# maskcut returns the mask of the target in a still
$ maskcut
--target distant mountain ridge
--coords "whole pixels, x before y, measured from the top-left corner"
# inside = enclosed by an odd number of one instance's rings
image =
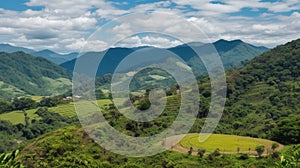
[[[9,44],[0,44],[0,52],[12,53],[16,52],[21,51],[25,53],[40,57],[46,58],[48,60],[52,61],[53,63],[60,64],[73,59],[77,57],[78,53],[74,52],[75,53],[63,54],[59,54],[53,51],[47,49],[39,51],[37,51],[30,49],[22,47],[19,47],[13,46]]]
[[[213,43],[220,55],[221,56],[230,56],[233,58],[239,60],[234,61],[234,65],[240,65],[240,61],[244,61],[242,57],[238,57],[237,55],[242,52],[243,57],[249,60],[253,58],[253,55],[258,56],[263,52],[269,50],[268,48],[261,46],[255,46],[244,42],[240,40],[235,40],[229,41],[222,39]],[[4,52],[11,53],[21,51],[36,56],[45,58],[57,64],[63,64],[62,67],[66,66],[69,70],[73,69],[70,62],[77,57],[79,53],[74,52],[67,54],[60,54],[55,52],[48,49],[37,51],[30,49],[22,47],[13,46],[9,44],[0,44],[0,52]],[[190,47],[199,47],[204,45],[204,43],[198,42],[189,42],[191,43],[183,44],[169,49],[167,50],[171,50],[175,48]],[[143,47],[129,48],[122,48],[125,50],[127,49],[133,51],[131,52],[144,48],[154,48],[156,47],[142,46]],[[111,51],[116,54],[116,52],[111,50],[118,50],[123,47],[118,47],[114,48],[110,48],[102,52]],[[228,64],[225,59],[225,67]],[[122,54],[119,54],[121,58],[123,59]],[[234,51],[230,51],[234,49],[234,48],[238,48]],[[192,53],[190,50],[187,54]],[[242,51],[247,50],[249,51]],[[111,72],[111,70],[108,71]]]
[[[244,42],[240,40],[227,41],[225,40],[220,40],[213,43],[222,60],[224,67],[227,68],[234,66],[241,66],[244,61],[250,60],[259,55],[270,49],[263,47],[258,47]],[[100,65],[97,74],[99,77],[108,73],[113,73],[118,64],[128,55],[141,49],[143,50],[142,56],[147,57],[154,57],[153,53],[157,53],[161,49],[153,47],[131,48],[122,48],[119,47],[115,48],[111,48],[107,50],[100,52],[92,52],[82,55],[88,57],[92,60],[101,55],[106,54]],[[192,48],[200,48],[208,44],[197,42],[193,42],[191,43],[185,44],[170,48],[165,50],[170,51],[179,56],[190,66],[198,70],[200,73],[205,71],[205,68],[201,61],[195,52]],[[76,60],[76,58],[72,60],[61,64],[61,66],[71,71],[73,71]],[[155,57],[163,59],[166,56],[162,55],[155,55]]]

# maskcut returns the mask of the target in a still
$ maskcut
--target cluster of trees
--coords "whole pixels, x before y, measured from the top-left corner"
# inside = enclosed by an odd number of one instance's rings
[[[20,98],[14,98],[12,101],[0,100],[0,113],[4,113],[15,110],[25,110],[32,109],[37,107],[38,103],[30,98],[24,97]]]
[[[10,101],[4,100],[5,99],[0,99],[0,114],[3,113],[5,113],[16,110],[25,110],[34,109],[38,107],[52,107],[56,106],[60,104],[68,103],[72,100],[65,100],[64,101],[63,96],[53,96],[51,97],[46,97],[42,98],[40,102],[37,102],[29,97],[27,97],[15,98]]]

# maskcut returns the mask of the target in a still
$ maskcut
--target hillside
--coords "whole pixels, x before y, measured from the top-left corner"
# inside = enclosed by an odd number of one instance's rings
[[[37,57],[27,54],[23,52],[16,52],[11,54],[2,52],[0,55],[0,79],[1,83],[0,88],[0,98],[11,98],[16,96],[27,95],[53,95],[64,92],[71,86],[70,77],[71,79],[71,73],[59,66],[43,58]]]
[[[209,168],[220,167],[257,167],[268,166],[275,167],[274,160],[271,158],[262,159],[250,158],[243,159],[240,155],[225,155],[221,156],[217,155],[216,156],[212,155],[202,159],[197,156],[190,156],[176,152],[167,151],[150,157],[129,157],[117,155],[102,148],[91,139],[89,137],[82,129],[73,126],[67,128],[58,130],[40,137],[36,139],[22,149],[19,159],[22,163],[28,167],[85,167],[95,167],[111,168],[115,167],[128,168],[150,168],[154,167],[161,168],[168,167],[166,168],[179,167],[200,167],[204,165]]]
[[[140,51],[139,56],[143,59],[153,57],[157,58],[156,62],[160,62],[165,61],[168,57],[160,49],[152,47],[141,47],[139,48],[111,48],[107,50],[102,52],[98,52],[88,53],[82,56],[87,57],[98,57],[101,55],[106,54],[103,60],[99,66],[99,69],[97,75],[100,76],[104,75],[108,73],[113,73],[119,62],[127,56],[135,51]],[[243,61],[250,60],[268,50],[267,48],[263,47],[257,47],[243,42],[239,40],[230,41],[220,40],[212,44],[216,47],[216,49],[219,53],[225,67],[226,68],[234,66],[241,66]],[[196,42],[186,45],[186,44],[171,48],[166,49],[181,57],[187,64],[193,68],[196,73],[201,73],[206,72],[205,67],[196,55],[196,53],[192,50],[190,46],[197,48],[201,48],[205,47],[205,44]],[[72,71],[73,70],[76,59],[64,63],[60,65]],[[139,63],[140,62],[137,58],[134,63],[133,67],[140,66]],[[124,69],[124,72],[130,71],[132,69]]]
[[[299,39],[277,47],[255,58],[246,64],[246,66],[240,69],[231,69],[228,73],[228,96],[227,105],[223,118],[222,123],[233,128],[229,133],[244,135],[248,135],[256,137],[264,137],[275,140],[285,144],[296,143],[300,143],[300,126],[299,128],[300,106],[299,102],[300,96],[300,39]],[[230,121],[233,123],[229,125]]]

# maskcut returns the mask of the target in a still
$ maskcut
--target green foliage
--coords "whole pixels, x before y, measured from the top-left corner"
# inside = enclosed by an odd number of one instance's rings
[[[7,101],[3,100],[0,99],[0,113],[8,112],[9,111],[13,111],[14,108],[12,103]]]
[[[37,103],[33,100],[31,98],[23,97],[21,98],[15,98],[13,101],[13,105],[14,109],[12,110],[25,110],[32,109],[37,107]]]
[[[206,151],[206,149],[204,149],[200,148],[200,150],[199,148],[197,153],[200,158],[202,158],[204,155]]]
[[[143,110],[147,110],[151,105],[151,104],[148,98],[142,98],[139,103],[138,108],[138,109]]]
[[[239,159],[241,160],[245,160],[249,159],[249,155],[248,154],[242,153],[241,155],[240,153]]]
[[[257,153],[258,156],[261,157],[262,157],[262,155],[265,149],[265,146],[261,145],[259,147],[258,145],[255,149]]]
[[[276,128],[275,126],[272,130],[272,137],[273,139],[283,143],[286,144],[295,144],[300,143],[300,116],[298,115],[290,115],[289,117],[285,117],[280,119],[277,123]]]
[[[53,97],[41,98],[43,99],[39,102],[39,106],[44,107],[54,107],[58,105],[59,104],[65,103],[62,101],[62,97],[58,96],[55,96]]]
[[[293,147],[288,149],[281,157],[280,162],[277,163],[277,166],[281,168],[295,168],[300,166],[300,146],[298,145],[294,145]]]
[[[16,150],[11,153],[6,154],[4,153],[0,154],[0,167],[3,168],[24,168],[24,167],[20,162],[16,161],[16,157],[18,156],[19,152],[19,150]]]

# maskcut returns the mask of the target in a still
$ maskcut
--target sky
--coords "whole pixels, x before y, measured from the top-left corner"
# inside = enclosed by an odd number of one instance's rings
[[[180,45],[183,41],[179,38],[160,35],[160,31],[166,34],[170,34],[185,35],[185,42],[201,41],[204,39],[197,39],[193,30],[188,28],[192,26],[181,24],[183,18],[190,24],[196,26],[204,32],[211,42],[221,39],[231,40],[240,39],[246,42],[259,46],[265,46],[271,48],[295,39],[300,38],[300,2],[297,0],[254,0],[249,1],[243,0],[169,0],[165,1],[149,0],[128,0],[122,1],[110,0],[8,0],[0,0],[0,43],[10,44],[15,46],[19,46],[37,50],[49,49],[61,53],[78,52],[83,48],[87,48],[91,50],[103,50],[111,46],[108,41],[112,39],[123,39],[121,43],[115,45],[125,47],[152,46],[165,48]],[[109,28],[111,34],[99,39],[89,37],[96,32],[103,29],[104,25],[112,25]],[[128,18],[117,24],[113,24],[118,18],[130,15],[137,16],[138,13],[156,13],[146,18]],[[133,34],[135,32],[148,30],[159,30],[155,33],[148,33]],[[159,12],[171,14],[178,17],[168,17],[158,14]],[[189,29],[191,33],[187,33]]]

